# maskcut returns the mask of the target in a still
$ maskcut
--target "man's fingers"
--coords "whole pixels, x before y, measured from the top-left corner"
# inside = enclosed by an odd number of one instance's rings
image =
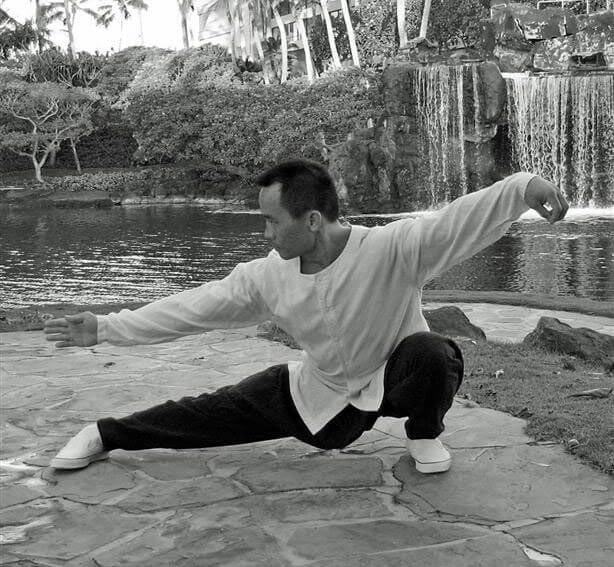
[[[535,204],[533,208],[537,211],[540,216],[541,216],[545,219],[551,222],[551,216],[552,212],[547,209],[541,204]]]
[[[78,315],[68,315],[65,317],[68,322],[74,324],[82,323],[84,321],[84,317],[82,315],[76,314]]]
[[[52,319],[44,321],[44,326],[45,328],[54,327],[67,327],[68,323],[65,318],[59,318],[57,319]]]

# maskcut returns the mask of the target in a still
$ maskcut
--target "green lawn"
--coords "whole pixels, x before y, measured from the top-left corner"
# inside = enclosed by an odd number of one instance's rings
[[[528,420],[527,434],[539,441],[555,441],[564,444],[567,450],[601,471],[614,475],[614,392],[608,398],[568,397],[572,394],[598,388],[614,388],[614,374],[605,372],[603,367],[570,357],[550,353],[521,344],[475,343],[460,340],[466,363],[465,379],[459,394],[477,402],[482,406],[506,412]],[[573,447],[572,438],[580,444]]]

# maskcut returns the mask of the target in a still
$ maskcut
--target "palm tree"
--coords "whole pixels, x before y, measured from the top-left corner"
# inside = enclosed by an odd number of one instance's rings
[[[328,40],[331,52],[333,64],[333,68],[337,69],[341,67],[340,59],[336,44],[334,33],[330,16],[328,9],[328,0],[320,0],[320,3],[322,12],[322,16],[326,25]]]
[[[425,0],[423,10],[420,30],[419,35],[420,38],[426,38],[429,20],[431,5],[431,0]]]
[[[356,41],[347,0],[340,0],[341,7],[344,20],[346,26],[348,39],[353,63],[355,67],[360,67],[360,64]]]
[[[402,49],[407,46],[406,17],[406,5],[405,0],[397,0],[396,4],[397,12],[397,27],[399,38],[399,47]]]
[[[183,41],[183,45],[185,49],[189,48],[190,44],[189,40],[188,21],[189,12],[194,10],[194,5],[192,0],[177,0],[178,6],[180,12],[181,18],[181,24]]]
[[[99,6],[97,15],[96,16],[96,23],[105,27],[108,27],[118,14],[123,17],[124,20],[128,19],[131,15],[132,10],[144,10],[148,9],[147,3],[143,0],[112,0],[112,3],[106,4]]]
[[[307,32],[304,19],[307,6],[306,7],[307,2],[304,0],[299,0],[293,7],[301,41],[303,45],[307,75],[309,82],[314,82],[315,74]]]
[[[286,83],[288,75],[288,45],[286,29],[278,9],[279,4],[281,0],[272,0],[271,6],[274,18],[280,33],[281,51],[281,55],[282,59],[281,64],[281,68],[280,83]]]

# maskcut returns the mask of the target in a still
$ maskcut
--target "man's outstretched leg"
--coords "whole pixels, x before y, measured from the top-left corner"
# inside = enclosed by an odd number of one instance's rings
[[[186,449],[238,444],[291,436],[294,427],[288,406],[287,369],[286,364],[269,368],[234,385],[223,387],[214,392],[167,402],[119,419],[105,418],[85,428],[68,442],[51,462],[50,467],[66,469],[81,468],[106,457],[109,451],[116,449],[137,450],[156,448]]]
[[[291,399],[287,365],[278,365],[249,377],[235,385],[223,387],[214,392],[167,402],[120,419],[106,418],[88,426],[70,440],[51,462],[50,466],[63,469],[83,468],[93,462],[107,457],[109,451],[116,449],[133,450],[156,448],[184,449],[223,446],[292,437],[322,449],[341,448],[355,440],[364,431],[371,428],[376,418],[375,412],[365,413],[351,406],[347,407],[316,435],[311,434],[300,417]]]
[[[421,332],[405,338],[394,351],[386,366],[384,400],[379,413],[386,416],[401,417],[408,417],[405,426],[409,453],[414,458],[417,470],[424,473],[445,472],[451,467],[451,455],[437,438],[444,429],[443,418],[453,403],[453,399],[462,381],[463,373],[463,358],[460,350],[454,341],[434,333]]]

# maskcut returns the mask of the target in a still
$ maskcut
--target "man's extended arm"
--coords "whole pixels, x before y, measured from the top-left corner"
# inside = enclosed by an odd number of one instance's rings
[[[106,341],[118,345],[150,344],[173,340],[179,337],[218,328],[227,328],[245,326],[266,320],[270,314],[250,276],[261,267],[262,259],[245,264],[239,264],[228,277],[161,299],[134,311],[127,310],[103,316],[96,316],[88,312],[46,322],[45,331],[48,341],[55,341],[58,347],[89,346]]]
[[[500,181],[489,187],[461,197],[435,213],[425,216],[405,225],[406,231],[402,241],[405,248],[403,256],[408,259],[410,272],[415,278],[416,283],[420,285],[480,251],[503,236],[511,224],[531,207],[550,222],[561,220],[567,211],[568,205],[561,193],[553,184],[531,174],[519,173]]]

